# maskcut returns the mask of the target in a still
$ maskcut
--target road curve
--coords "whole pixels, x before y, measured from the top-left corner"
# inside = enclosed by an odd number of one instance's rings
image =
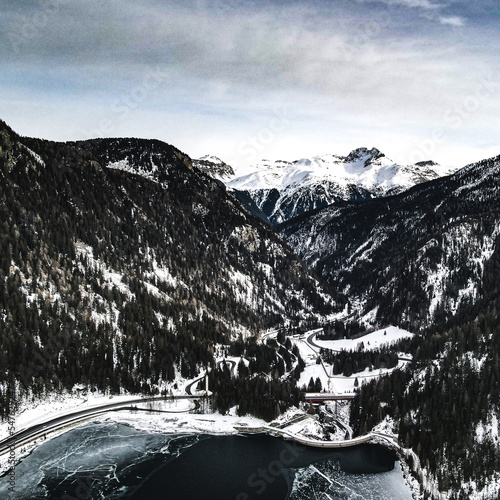
[[[204,379],[206,375],[204,374],[188,384],[185,388],[187,395],[194,396],[192,392],[192,388],[202,380]],[[217,363],[222,370],[222,365],[225,363],[229,365],[230,365],[230,370],[234,375],[234,370],[236,366],[236,362],[231,360],[222,360]]]
[[[40,437],[47,433],[68,425],[71,425],[106,412],[128,409],[133,409],[132,405],[156,401],[164,401],[166,397],[155,397],[151,398],[140,398],[118,403],[110,403],[96,407],[79,410],[46,421],[21,430],[10,436],[0,441],[0,455]],[[196,396],[185,395],[180,396],[175,396],[175,399],[194,399]]]
[[[313,339],[314,339],[315,336],[316,338],[317,332],[314,332],[306,338],[306,343],[318,349],[321,349],[322,347],[315,343]]]

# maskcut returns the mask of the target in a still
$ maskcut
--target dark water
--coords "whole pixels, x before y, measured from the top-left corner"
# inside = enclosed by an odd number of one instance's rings
[[[30,499],[117,499],[234,500],[377,499],[411,499],[394,454],[382,446],[366,445],[340,450],[326,450],[309,448],[268,436],[207,436],[203,435],[177,436],[150,433],[114,423],[88,425],[68,432],[40,446],[16,467],[16,493],[9,498]],[[8,498],[8,477],[0,478],[0,498]]]

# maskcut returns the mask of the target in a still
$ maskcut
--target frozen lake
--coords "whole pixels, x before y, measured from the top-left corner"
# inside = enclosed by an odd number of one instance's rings
[[[0,498],[23,499],[128,499],[225,500],[275,500],[342,499],[411,500],[411,495],[394,454],[381,446],[366,445],[340,450],[328,450],[307,448],[269,436],[237,436],[169,435],[138,430],[121,424],[108,422],[91,424],[74,429],[38,447],[16,467],[16,492],[9,495],[8,477],[0,478]]]

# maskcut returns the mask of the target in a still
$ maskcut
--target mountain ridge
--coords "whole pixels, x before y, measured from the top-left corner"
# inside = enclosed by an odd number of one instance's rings
[[[252,199],[273,225],[286,221],[308,211],[323,207],[335,202],[352,200],[357,201],[399,193],[417,184],[435,179],[454,170],[442,167],[432,161],[420,162],[414,165],[402,166],[392,161],[376,148],[361,147],[351,151],[346,157],[330,154],[304,158],[292,162],[281,160],[272,161],[264,160],[258,164],[246,169],[246,173],[241,175],[237,174],[224,180],[228,188],[237,192],[242,192]]]

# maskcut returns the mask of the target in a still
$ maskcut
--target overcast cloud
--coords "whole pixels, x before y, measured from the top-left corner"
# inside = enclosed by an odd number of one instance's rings
[[[347,154],[355,146],[376,146],[397,161],[427,156],[443,163],[462,165],[500,152],[496,131],[500,105],[500,86],[498,9],[493,2],[442,2],[427,0],[370,0],[318,2],[250,1],[148,1],[44,0],[2,5],[1,32],[0,117],[22,134],[62,140],[99,136],[135,136],[159,138],[175,145],[194,157],[211,153],[237,165],[253,161],[245,145],[253,143],[255,156],[295,159],[305,155],[327,153]]]

